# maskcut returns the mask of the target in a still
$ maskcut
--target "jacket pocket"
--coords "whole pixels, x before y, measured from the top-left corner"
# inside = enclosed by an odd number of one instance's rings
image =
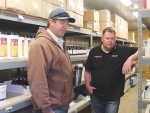
[[[74,94],[73,89],[73,81],[69,80],[71,81],[68,81],[64,84],[66,84],[65,92],[62,98],[62,100],[65,102],[62,104],[67,105],[73,100],[73,92]]]
[[[59,81],[59,83],[57,80],[57,84],[55,83],[51,83],[50,87],[51,85],[50,90],[51,96],[60,100],[62,99],[65,94],[66,87],[66,83],[64,82]]]

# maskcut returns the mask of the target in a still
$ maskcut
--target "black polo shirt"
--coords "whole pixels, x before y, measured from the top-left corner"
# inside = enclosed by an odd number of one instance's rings
[[[108,53],[106,53],[101,49],[101,45],[93,48],[92,48],[89,54],[86,64],[85,69],[91,71],[91,74],[92,86],[96,88],[94,91],[95,96],[102,100],[114,100],[124,95],[124,89],[125,75],[122,74],[122,68],[124,63],[127,59],[127,58],[133,54],[137,51],[137,48],[133,47],[130,47],[122,45],[116,45],[113,49],[113,50]]]

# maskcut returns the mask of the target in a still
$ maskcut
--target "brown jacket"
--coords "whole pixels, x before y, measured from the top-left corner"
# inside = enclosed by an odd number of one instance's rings
[[[34,109],[38,109],[42,110],[43,113],[53,113],[52,108],[51,110],[50,105],[55,105],[67,110],[69,108],[69,104],[73,99],[73,78],[72,65],[70,59],[70,57],[66,49],[63,51],[46,30],[47,29],[41,28],[40,27],[37,33],[35,42],[32,44],[28,60],[28,79],[32,96],[32,98]]]

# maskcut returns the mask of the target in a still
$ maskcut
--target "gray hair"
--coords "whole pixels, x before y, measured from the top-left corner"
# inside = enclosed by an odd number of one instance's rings
[[[111,27],[108,27],[104,29],[102,33],[102,37],[105,33],[106,32],[111,32],[109,33],[113,32],[116,36],[116,34],[115,30]]]

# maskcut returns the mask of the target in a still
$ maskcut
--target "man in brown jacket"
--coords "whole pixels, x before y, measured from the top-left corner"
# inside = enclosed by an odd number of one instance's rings
[[[69,108],[69,104],[73,99],[73,73],[72,66],[69,55],[64,44],[63,37],[67,29],[69,21],[70,22],[74,23],[75,19],[70,17],[70,15],[64,10],[60,8],[58,8],[50,13],[50,14],[48,22],[48,27],[47,29],[40,27],[36,35],[36,39],[32,45],[31,48],[28,60],[28,78],[30,89],[31,90],[34,113],[67,113]]]

